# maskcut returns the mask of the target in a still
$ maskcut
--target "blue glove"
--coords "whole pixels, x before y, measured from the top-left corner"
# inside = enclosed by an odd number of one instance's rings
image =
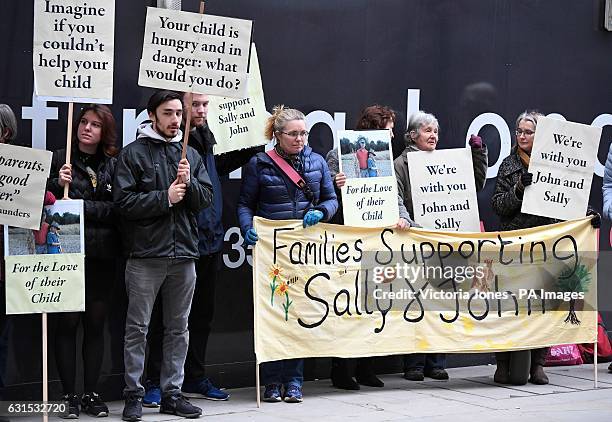
[[[312,226],[320,222],[324,215],[322,211],[311,209],[305,215],[303,219],[303,227],[307,227]]]
[[[255,229],[254,228],[250,228],[245,234],[244,239],[245,237],[245,245],[249,246],[250,245],[255,245],[255,244],[258,240],[258,236]]]

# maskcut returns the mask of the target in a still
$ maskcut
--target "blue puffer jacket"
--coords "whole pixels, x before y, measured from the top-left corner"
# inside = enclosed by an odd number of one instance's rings
[[[281,172],[268,155],[262,152],[253,157],[243,171],[241,191],[237,209],[239,222],[243,233],[251,228],[253,217],[258,216],[273,220],[292,219],[302,219],[306,212],[311,209],[316,209],[322,211],[324,215],[323,222],[331,219],[337,210],[338,204],[328,166],[322,156],[313,152],[309,146],[305,146],[303,151],[304,169],[304,178],[312,190],[315,199],[313,204],[307,199],[302,190],[297,188],[289,178]]]

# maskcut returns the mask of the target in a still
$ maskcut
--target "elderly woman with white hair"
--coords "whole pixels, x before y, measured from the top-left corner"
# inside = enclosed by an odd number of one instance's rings
[[[434,151],[438,145],[439,133],[439,124],[437,119],[433,114],[419,111],[410,117],[408,126],[405,136],[406,147],[400,156],[393,161],[398,185],[398,191],[410,215],[414,215],[407,155],[412,152],[419,151]],[[419,353],[404,356],[404,378],[413,381],[421,381],[426,376],[435,379],[442,380],[449,379],[448,374],[445,370],[446,355],[441,353],[432,353],[426,354]],[[476,190],[480,191],[485,185],[488,165],[487,156],[487,149],[480,137],[472,135],[469,144],[471,148]]]
[[[15,140],[17,135],[17,123],[16,118],[12,110],[8,105],[4,104],[0,104],[0,143],[9,143]]]

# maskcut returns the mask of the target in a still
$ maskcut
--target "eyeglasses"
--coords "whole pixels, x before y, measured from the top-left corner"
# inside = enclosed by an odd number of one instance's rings
[[[309,134],[309,132],[307,131],[293,131],[289,132],[279,131],[278,132],[286,135],[296,139],[300,136],[303,138],[307,138]]]
[[[526,136],[530,136],[534,134],[536,132],[528,129],[524,130],[519,128],[518,127],[515,131],[516,136],[520,136],[523,134]]]

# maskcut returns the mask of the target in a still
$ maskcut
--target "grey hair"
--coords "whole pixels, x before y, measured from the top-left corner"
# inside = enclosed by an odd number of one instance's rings
[[[439,124],[437,118],[432,114],[419,110],[419,111],[410,116],[408,127],[404,136],[405,142],[408,143],[414,143],[409,133],[413,131],[419,132],[418,131],[421,127],[433,124],[439,129]]]
[[[524,120],[530,122],[535,126],[533,127],[537,127],[537,123],[539,118],[544,116],[543,114],[536,110],[526,110],[519,115],[516,121],[516,125],[517,129],[519,125],[522,120]]]
[[[1,139],[7,142],[10,142],[15,140],[17,136],[17,123],[16,118],[12,110],[8,105],[4,104],[0,104],[0,139]],[[8,136],[4,139],[6,129],[10,130]]]
[[[299,110],[290,108],[286,108],[282,105],[278,105],[273,108],[273,113],[267,120],[264,133],[265,133],[266,139],[272,139],[275,133],[283,130],[286,126],[288,122],[295,120],[305,120],[305,115]]]

